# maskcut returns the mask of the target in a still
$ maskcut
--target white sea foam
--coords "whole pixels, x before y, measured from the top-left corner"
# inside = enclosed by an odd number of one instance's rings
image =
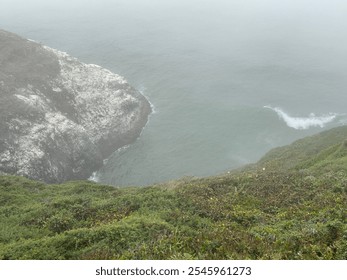
[[[151,102],[149,97],[146,94],[146,87],[144,85],[140,85],[137,89],[147,100],[149,102],[151,109],[151,114],[156,114],[157,112],[156,108],[152,102]]]
[[[272,110],[277,113],[277,114],[281,120],[282,119],[289,127],[299,130],[303,130],[308,129],[311,127],[320,127],[322,128],[327,124],[333,121],[334,121],[337,116],[338,115],[334,113],[324,114],[326,115],[317,116],[313,113],[309,114],[309,116],[307,117],[293,117],[288,114],[281,109],[282,108],[268,106],[264,106],[264,108],[267,108]]]
[[[92,175],[87,179],[94,182],[98,182],[99,181],[99,177],[98,176],[97,171],[93,172]]]

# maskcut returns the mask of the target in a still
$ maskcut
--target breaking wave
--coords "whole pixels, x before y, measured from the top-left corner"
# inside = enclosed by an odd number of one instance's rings
[[[282,108],[268,106],[264,106],[264,108],[267,108],[272,110],[277,113],[277,114],[281,120],[282,119],[287,125],[289,127],[299,130],[303,130],[308,129],[311,127],[320,127],[322,128],[327,124],[333,121],[334,121],[337,116],[338,115],[334,113],[324,114],[326,115],[317,116],[313,113],[312,113],[307,117],[293,117],[288,114],[281,109]]]
[[[87,179],[94,182],[99,182],[99,178],[97,172],[98,171],[93,172],[92,175]]]

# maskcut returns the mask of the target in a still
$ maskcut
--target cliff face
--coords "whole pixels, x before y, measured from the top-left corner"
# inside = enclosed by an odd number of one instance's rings
[[[137,91],[128,84],[124,78],[96,65],[82,63],[67,54],[22,38],[14,34],[0,30],[0,171],[12,174],[23,175],[31,178],[53,183],[73,179],[88,178],[93,171],[101,167],[103,159],[115,150],[135,140],[146,123],[151,110],[148,101]]]

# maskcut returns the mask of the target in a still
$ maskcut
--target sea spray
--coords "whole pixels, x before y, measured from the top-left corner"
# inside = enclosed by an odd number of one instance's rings
[[[333,121],[334,121],[337,116],[337,114],[333,113],[326,114],[321,116],[317,116],[313,113],[310,113],[308,117],[293,117],[288,114],[280,108],[278,107],[264,106],[264,108],[267,108],[272,110],[277,113],[277,114],[281,120],[282,119],[287,125],[289,127],[299,130],[303,130],[308,129],[311,127],[320,127],[322,128],[327,124]]]

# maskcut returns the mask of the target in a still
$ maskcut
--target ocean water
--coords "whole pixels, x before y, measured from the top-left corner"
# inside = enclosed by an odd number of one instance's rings
[[[218,174],[257,160],[272,148],[290,143],[295,140],[320,131],[347,123],[347,35],[347,4],[341,0],[171,0],[68,0],[54,1],[32,0],[1,0],[0,27],[49,46],[69,53],[84,62],[97,64],[123,76],[147,97],[153,105],[154,111],[137,141],[111,154],[102,169],[96,172],[94,178],[101,182],[119,186],[152,184],[185,176],[206,176]]]

